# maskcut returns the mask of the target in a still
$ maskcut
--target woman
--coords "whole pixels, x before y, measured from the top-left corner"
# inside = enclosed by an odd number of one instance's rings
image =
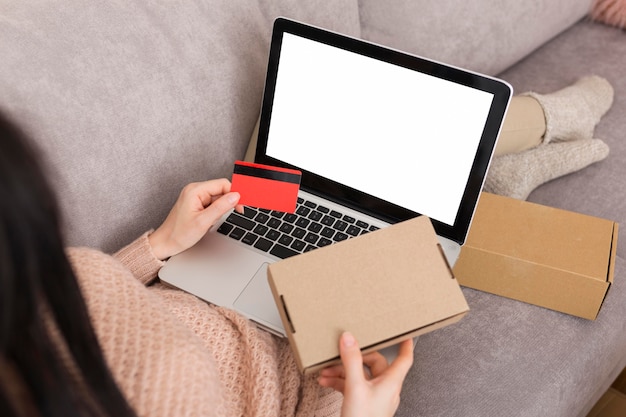
[[[343,365],[323,370],[317,379],[300,376],[287,343],[260,330],[230,310],[212,307],[188,294],[168,287],[154,280],[163,260],[195,244],[221,215],[238,205],[239,194],[230,192],[230,182],[222,179],[187,185],[164,223],[157,230],[148,232],[113,256],[87,249],[71,249],[65,252],[60,233],[57,204],[37,159],[21,133],[0,116],[0,356],[0,414],[22,416],[120,416],[254,415],[342,416],[392,416],[398,407],[401,385],[413,361],[411,340],[402,344],[398,358],[390,365],[377,353],[362,357],[356,341],[349,333],[342,335],[339,345]],[[517,97],[506,120],[536,134],[518,132],[514,127],[503,133],[498,149],[510,153],[504,156],[542,152],[552,143],[590,141],[596,123],[613,101],[610,85],[597,77],[588,77],[565,89],[547,96],[532,94],[525,104],[531,111],[521,111]],[[559,108],[574,105],[575,109],[559,115]],[[370,369],[367,378],[363,370],[363,364]]]
[[[287,343],[257,329],[231,311],[211,307],[189,295],[153,282],[163,260],[195,244],[221,215],[236,206],[240,195],[230,192],[230,183],[225,179],[187,185],[164,224],[152,233],[147,233],[112,257],[89,249],[64,250],[56,201],[34,153],[21,133],[0,116],[0,247],[1,275],[0,318],[0,415],[50,416],[321,415],[337,415],[342,405],[341,391],[345,393],[343,416],[363,415],[361,406],[374,415],[392,415],[397,407],[402,382],[412,363],[412,341],[403,342],[397,362],[389,366],[379,353],[362,356],[352,335],[344,334],[339,345],[345,366],[325,370],[319,382],[338,391],[320,388],[315,379],[300,377]],[[371,369],[372,378],[367,381],[362,369],[363,363]]]

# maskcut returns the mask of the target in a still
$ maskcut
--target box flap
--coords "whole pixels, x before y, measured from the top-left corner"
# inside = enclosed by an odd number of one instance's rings
[[[364,235],[272,264],[268,269],[269,281],[286,329],[300,369],[304,371],[337,358],[339,335],[347,329],[353,333],[363,348],[377,348],[390,341],[397,341],[438,327],[436,324],[456,321],[469,309],[461,290],[441,252],[437,238],[429,219],[423,216]]]

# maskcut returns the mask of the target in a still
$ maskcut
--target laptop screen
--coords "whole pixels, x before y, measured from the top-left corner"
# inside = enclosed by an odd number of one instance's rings
[[[418,214],[426,215],[445,228],[454,229],[473,173],[479,151],[487,154],[480,169],[486,171],[504,112],[501,107],[496,129],[491,129],[489,140],[485,141],[485,131],[495,106],[506,107],[497,91],[476,87],[473,79],[480,76],[328,32],[296,25],[293,31],[289,21],[278,19],[275,31],[269,66],[259,140],[262,161],[303,169],[303,187],[326,189],[357,208],[369,208],[370,214],[387,214],[388,221],[402,220]],[[276,40],[277,28],[286,25]],[[484,171],[479,179],[479,189],[484,179]],[[453,77],[463,74],[462,83]]]

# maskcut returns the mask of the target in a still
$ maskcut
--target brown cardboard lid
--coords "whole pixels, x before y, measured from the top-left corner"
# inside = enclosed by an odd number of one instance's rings
[[[607,270],[616,224],[609,220],[483,192],[480,199],[465,246],[470,247],[478,247],[483,250],[543,265],[549,265],[553,268],[576,272],[578,274],[603,281],[607,281]]]
[[[467,303],[442,254],[436,235],[428,218],[423,216],[364,235],[272,264],[268,267],[270,285],[288,333],[289,340],[300,368],[305,369],[338,357],[338,340],[341,333],[348,330],[354,334],[363,349],[429,326],[468,311]]]

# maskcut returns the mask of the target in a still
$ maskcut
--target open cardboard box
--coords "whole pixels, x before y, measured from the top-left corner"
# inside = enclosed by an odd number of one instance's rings
[[[446,261],[430,220],[423,216],[345,241],[277,262],[268,267],[269,283],[298,366],[302,372],[309,373],[339,362],[338,340],[343,331],[349,331],[353,333],[364,352],[378,350],[456,322],[470,311],[459,285]]]
[[[522,301],[591,320],[596,319],[613,279],[618,233],[618,224],[612,221],[483,192],[480,199],[468,236],[454,269],[455,275],[461,285]]]

